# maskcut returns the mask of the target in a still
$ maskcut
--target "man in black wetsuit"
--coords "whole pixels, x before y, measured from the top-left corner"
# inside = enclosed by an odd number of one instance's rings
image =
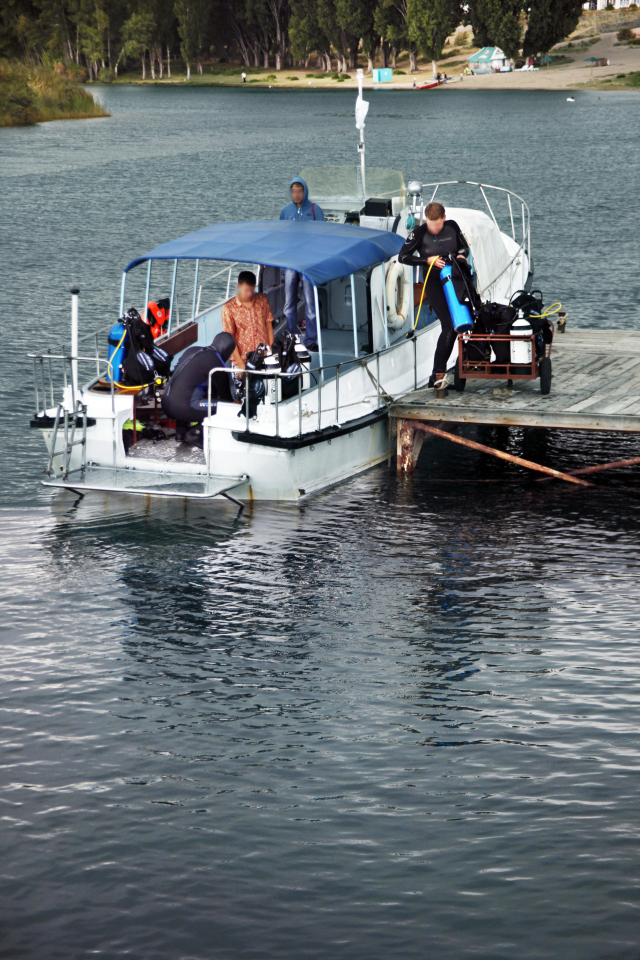
[[[398,258],[401,263],[423,267],[425,273],[433,263],[426,287],[425,298],[440,320],[442,329],[436,348],[433,371],[428,386],[443,389],[448,385],[447,364],[455,342],[456,336],[440,276],[440,269],[445,266],[444,256],[448,255],[456,260],[465,261],[469,254],[469,249],[457,223],[446,219],[445,207],[437,202],[430,202],[425,209],[426,220],[409,234]],[[457,290],[461,277],[456,277],[454,268],[452,279]]]
[[[164,391],[161,402],[164,411],[168,417],[176,421],[176,441],[201,445],[202,439],[201,427],[189,432],[189,424],[196,422],[200,425],[207,416],[208,406],[208,383],[210,371],[215,368],[225,367],[227,362],[236,348],[236,340],[228,333],[220,333],[214,339],[211,345],[206,347],[190,347],[184,351]],[[233,401],[230,382],[230,373],[220,372],[213,373],[211,396],[212,400],[211,409],[215,413],[217,400],[229,402]]]

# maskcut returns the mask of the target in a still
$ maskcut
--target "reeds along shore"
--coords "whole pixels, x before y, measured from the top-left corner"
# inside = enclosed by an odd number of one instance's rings
[[[109,116],[107,112],[81,85],[58,68],[50,69],[43,67],[34,68],[5,61],[0,63],[0,127],[32,124],[40,122],[64,119],[74,119]]]

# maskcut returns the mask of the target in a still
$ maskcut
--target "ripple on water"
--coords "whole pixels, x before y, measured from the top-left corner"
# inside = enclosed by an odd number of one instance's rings
[[[380,469],[298,507],[261,504],[237,517],[231,506],[155,504],[145,510],[136,501],[60,498],[53,509],[2,513],[5,640],[0,670],[3,724],[3,878],[11,955],[85,955],[168,957],[424,956],[424,944],[446,957],[598,957],[636,954],[638,706],[635,614],[639,594],[635,501],[610,491],[595,497],[545,484],[532,496],[529,485],[437,484],[438,449],[434,447],[432,468],[403,483]]]

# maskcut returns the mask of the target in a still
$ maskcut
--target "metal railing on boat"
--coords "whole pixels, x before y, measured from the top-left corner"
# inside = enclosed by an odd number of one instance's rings
[[[65,479],[69,472],[71,447],[82,443],[83,449],[81,471],[86,465],[87,405],[85,391],[96,385],[101,376],[100,365],[108,366],[108,360],[91,356],[73,356],[64,352],[56,355],[49,351],[41,354],[28,354],[33,363],[35,404],[35,424],[38,420],[55,430],[47,472],[50,476],[54,457],[64,455],[63,475]],[[274,392],[275,431],[272,436],[277,439],[292,439],[291,434],[285,436],[281,431],[281,405],[297,401],[298,423],[297,440],[303,436],[303,397],[318,394],[317,425],[308,433],[320,436],[326,431],[339,426],[350,403],[341,403],[340,382],[346,368],[363,368],[375,389],[375,410],[385,407],[394,399],[385,389],[380,379],[380,359],[400,345],[396,343],[361,358],[354,358],[314,368],[307,368],[289,374],[285,371],[247,370],[241,372],[247,378],[246,396],[251,377],[290,383],[295,378],[297,382],[297,395],[281,400],[277,387]],[[74,363],[97,364],[96,377],[89,381],[80,392],[81,396],[76,396],[72,373]],[[117,449],[116,396],[120,394],[115,384],[109,381],[113,430],[112,441],[112,467],[116,469]],[[56,402],[54,389],[53,362],[61,364],[64,394],[71,389],[70,403]],[[230,367],[217,367],[210,370],[208,381],[208,418],[216,401],[212,393],[212,375],[218,373],[231,374]],[[323,410],[323,392],[335,381],[335,402]],[[418,388],[417,339],[415,335],[408,339],[413,343],[414,390]],[[65,445],[63,450],[56,451],[55,444],[59,426],[64,422]],[[251,425],[250,404],[245,401],[245,431],[248,436],[252,432]],[[317,378],[317,383],[303,390],[303,378],[310,374]],[[75,441],[73,434],[79,423],[82,417],[82,440]],[[206,458],[208,477],[211,469],[211,447]],[[323,412],[326,417],[333,417],[323,429]],[[69,443],[69,427],[73,429]],[[55,414],[49,415],[48,410],[56,410]],[[47,394],[52,402],[49,407]],[[367,402],[364,397],[358,402]]]
[[[376,390],[376,411],[380,410],[381,406],[386,408],[394,399],[384,388],[380,380],[380,358],[396,349],[402,343],[413,342],[413,357],[414,389],[418,388],[419,381],[417,363],[417,339],[415,335],[361,358],[355,358],[336,363],[297,372],[274,371],[246,369],[238,372],[247,378],[244,403],[245,411],[245,431],[248,436],[251,432],[251,419],[250,404],[248,400],[250,379],[254,377],[269,381],[286,381],[290,383],[295,378],[297,382],[297,395],[283,400],[279,397],[280,392],[276,387],[274,395],[275,432],[272,436],[277,439],[292,439],[280,433],[280,407],[297,399],[298,417],[298,431],[295,439],[303,438],[303,394],[310,395],[317,389],[318,403],[317,415],[318,419],[316,429],[308,432],[322,435],[322,397],[323,389],[331,384],[334,378],[322,380],[322,375],[327,371],[335,371],[335,402],[330,406],[334,416],[333,421],[324,429],[330,429],[340,424],[340,376],[345,367],[359,367],[364,369]],[[207,416],[211,417],[212,405],[216,403],[216,398],[212,394],[212,378],[215,373],[230,373],[229,367],[217,367],[210,370],[208,381],[208,405]],[[318,374],[318,381],[314,386],[304,391],[302,386],[304,377],[307,373]],[[375,361],[375,374],[370,368]],[[347,404],[342,407],[343,413]],[[366,402],[364,397],[360,402]]]
[[[496,227],[500,230],[497,218],[487,196],[486,191],[494,191],[507,197],[512,237],[515,243],[518,243],[518,249],[509,262],[498,275],[479,292],[481,297],[485,296],[516,262],[518,257],[524,253],[527,257],[530,270],[530,213],[529,208],[525,200],[514,192],[505,188],[473,181],[459,180],[422,183],[422,190],[433,188],[429,203],[434,200],[439,189],[448,186],[461,186],[465,185],[478,188],[488,209],[490,215]],[[516,236],[516,229],[513,212],[512,198],[521,205],[521,238],[520,243]]]

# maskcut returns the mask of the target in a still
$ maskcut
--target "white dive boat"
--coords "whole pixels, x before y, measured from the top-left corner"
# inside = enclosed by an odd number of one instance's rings
[[[132,261],[123,272],[119,317],[129,302],[139,307],[169,296],[168,330],[156,343],[177,358],[188,346],[210,344],[221,328],[221,313],[240,269],[253,268],[270,303],[276,327],[284,323],[284,268],[293,268],[309,278],[315,289],[319,350],[303,366],[294,390],[282,389],[283,373],[269,374],[268,386],[253,418],[234,403],[214,402],[203,424],[203,449],[179,445],[163,417],[156,389],[126,393],[107,379],[107,328],[79,339],[77,291],[72,291],[71,351],[33,353],[37,410],[30,424],[41,430],[49,452],[46,485],[80,491],[94,490],[207,499],[221,494],[237,500],[297,500],[382,462],[389,454],[388,405],[391,400],[428,383],[441,324],[424,307],[416,325],[413,291],[414,268],[397,264],[397,255],[412,224],[421,222],[426,204],[438,193],[467,239],[476,287],[483,300],[507,303],[515,291],[531,286],[528,205],[510,191],[462,181],[429,184],[413,181],[406,187],[401,172],[367,168],[363,167],[302,170],[312,199],[322,205],[328,222],[266,221],[216,224],[165,244]],[[488,211],[448,205],[451,193],[460,186],[476,188]],[[504,204],[510,229],[501,232],[488,195]],[[155,426],[153,439],[138,435],[138,424]],[[125,426],[133,426],[135,443],[124,445]],[[203,292],[213,287],[212,302],[202,307]]]

